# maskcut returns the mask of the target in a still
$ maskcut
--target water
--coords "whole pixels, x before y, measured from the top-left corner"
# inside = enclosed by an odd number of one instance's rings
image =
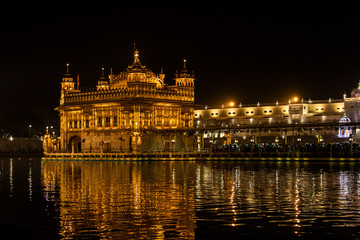
[[[280,162],[194,161],[115,162],[97,161],[42,161],[36,158],[0,158],[0,228],[2,235],[11,234],[13,239],[156,239],[236,239],[252,237],[263,239],[292,239],[296,238],[317,239],[360,239],[360,163],[350,162],[317,163],[313,162]]]

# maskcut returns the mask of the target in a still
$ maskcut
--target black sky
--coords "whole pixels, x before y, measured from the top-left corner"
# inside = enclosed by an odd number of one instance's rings
[[[57,113],[53,110],[59,103],[60,80],[65,70],[65,64],[69,62],[73,76],[80,75],[80,85],[85,86],[96,85],[103,66],[108,71],[111,66],[116,74],[125,69],[132,59],[134,41],[140,53],[140,61],[157,74],[163,66],[166,76],[166,83],[173,84],[174,70],[182,68],[182,60],[186,58],[190,69],[194,70],[196,78],[196,102],[200,104],[217,105],[233,100],[237,102],[248,103],[284,101],[295,95],[305,99],[316,99],[341,98],[344,91],[349,93],[356,85],[360,77],[360,18],[356,7],[323,6],[315,8],[308,6],[267,6],[260,9],[256,6],[220,5],[205,6],[179,5],[171,5],[166,9],[155,6],[101,4],[85,5],[74,7],[62,1],[61,4],[48,6],[30,4],[3,8],[0,18],[1,35],[0,44],[0,70],[2,86],[0,90],[0,129],[18,136],[27,136],[29,123],[39,130],[48,125],[57,124]]]

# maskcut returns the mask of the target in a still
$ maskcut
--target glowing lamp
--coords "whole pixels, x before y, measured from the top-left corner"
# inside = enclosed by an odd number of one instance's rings
[[[293,100],[295,102],[299,101],[298,100],[298,97],[294,97]]]
[[[235,104],[234,102],[230,102],[229,104],[232,108]]]

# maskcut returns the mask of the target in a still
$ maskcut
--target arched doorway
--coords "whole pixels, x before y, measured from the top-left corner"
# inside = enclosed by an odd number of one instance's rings
[[[75,135],[71,137],[70,137],[69,141],[68,148],[70,152],[78,153],[81,152],[81,140],[80,136],[76,135]]]

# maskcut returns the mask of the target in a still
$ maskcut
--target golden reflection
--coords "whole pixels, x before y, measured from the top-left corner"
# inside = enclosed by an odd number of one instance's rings
[[[109,162],[58,162],[44,161],[43,166],[43,182],[46,200],[52,201],[59,207],[60,233],[65,239],[80,236],[91,236],[101,234],[101,237],[108,238],[108,237],[126,239],[151,239],[178,238],[193,239],[195,226],[194,182],[195,171],[193,164],[162,162],[155,163]],[[189,176],[184,178],[184,174]]]
[[[194,239],[196,234],[211,231],[226,231],[230,228],[237,232],[249,231],[260,228],[277,229],[296,236],[301,236],[317,227],[346,226],[358,226],[360,222],[358,215],[360,191],[360,166],[322,165],[299,163],[268,163],[224,161],[220,162],[212,161],[191,162],[187,161],[121,162],[66,162],[43,161],[43,178],[44,196],[47,201],[53,202],[58,209],[58,216],[60,223],[60,233],[64,238],[100,236],[104,238],[139,239]]]

